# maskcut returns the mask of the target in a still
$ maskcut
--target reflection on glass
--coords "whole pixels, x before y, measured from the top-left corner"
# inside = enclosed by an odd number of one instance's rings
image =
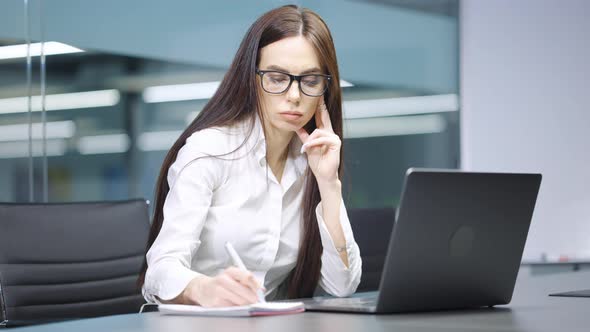
[[[162,159],[187,124],[191,122],[217,88],[230,61],[227,54],[232,54],[252,18],[269,9],[263,5],[243,4],[241,10],[229,10],[223,0],[206,15],[196,9],[198,2],[180,0],[174,20],[163,20],[154,31],[152,23],[164,5],[132,2],[92,9],[102,4],[84,1],[85,6],[67,6],[69,20],[62,19],[65,13],[49,2],[43,12],[48,41],[45,45],[47,86],[43,95],[40,84],[38,38],[32,39],[31,112],[36,200],[41,197],[40,178],[44,168],[38,157],[42,155],[41,96],[45,96],[49,201],[76,201],[121,199],[139,196],[150,199]],[[312,3],[304,3],[324,16],[332,28],[342,78],[345,144],[345,196],[349,207],[373,207],[397,205],[403,174],[408,166],[458,167],[458,70],[457,19],[454,13],[456,2],[450,1],[438,9],[424,5],[418,8],[393,1],[350,1],[338,4],[340,10],[327,12]],[[22,37],[0,35],[0,188],[0,201],[27,201],[27,139],[26,133],[28,101],[23,70]],[[350,17],[368,20],[372,24],[350,24]],[[117,15],[121,20],[111,20],[112,13],[135,12],[133,16]],[[2,16],[10,13],[0,13],[0,31],[13,31],[2,27]],[[96,22],[110,21],[97,31]],[[60,5],[73,4],[67,0],[59,0]]]

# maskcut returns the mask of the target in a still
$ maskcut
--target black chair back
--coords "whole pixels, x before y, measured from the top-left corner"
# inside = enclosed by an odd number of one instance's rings
[[[0,203],[0,321],[5,325],[18,325],[58,320],[137,312],[144,301],[136,282],[144,257],[149,228],[148,203],[144,200],[131,200],[122,202],[60,203],[37,204]]]
[[[395,208],[357,208],[355,209],[348,209],[348,215],[355,238],[360,250],[362,261],[362,274],[361,281],[356,292],[373,291],[378,289],[390,239],[395,217]]]

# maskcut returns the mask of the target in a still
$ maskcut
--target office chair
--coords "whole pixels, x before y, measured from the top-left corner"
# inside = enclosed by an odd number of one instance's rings
[[[347,211],[355,239],[359,247],[362,261],[362,274],[361,281],[357,289],[357,292],[373,291],[378,290],[379,284],[390,239],[395,217],[395,208],[354,208]]]
[[[0,324],[5,326],[30,324],[60,320],[137,312],[144,301],[136,282],[144,256],[149,229],[148,205],[144,199],[115,202],[26,204],[14,203],[0,203]]]

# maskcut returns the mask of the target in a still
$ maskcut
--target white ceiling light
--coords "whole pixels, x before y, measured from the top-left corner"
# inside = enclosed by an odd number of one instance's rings
[[[64,54],[84,52],[83,50],[73,47],[69,45],[57,42],[45,42],[43,51],[45,55],[49,55]],[[17,45],[4,46],[0,47],[0,60],[8,59],[23,58],[27,56],[27,44],[21,44]],[[40,56],[41,52],[41,47],[42,43],[30,43],[30,52],[31,56]]]
[[[0,142],[0,159],[29,157],[29,141],[19,141],[17,142]],[[65,154],[67,150],[67,143],[65,139],[46,140],[46,156],[61,156]],[[42,141],[38,140],[33,142],[33,156],[36,157],[42,156],[43,152],[42,147]]]
[[[46,135],[47,139],[62,138],[70,138],[74,136],[76,129],[75,123],[70,120],[66,121],[46,122]],[[29,124],[14,124],[10,125],[0,125],[0,141],[15,141],[28,140],[29,134]],[[32,139],[42,139],[42,123],[32,123]]]
[[[116,105],[120,99],[120,94],[118,90],[112,89],[104,90],[69,93],[47,95],[45,98],[46,111],[51,111],[73,109],[78,109],[100,107],[107,107]],[[16,97],[0,99],[0,114],[21,113],[28,111],[28,97]],[[32,96],[31,105],[32,111],[41,111],[41,96]]]
[[[446,129],[446,121],[440,114],[430,114],[428,115],[405,116],[376,118],[369,118],[349,119],[344,122],[344,134],[345,138],[357,138],[372,137],[426,134],[440,133]]]
[[[353,84],[349,82],[344,80],[340,80],[340,87],[342,88],[351,87],[355,86]]]
[[[446,94],[444,95],[437,95],[378,99],[347,101],[343,102],[343,116],[347,119],[383,117],[418,114],[446,112],[453,112],[458,111],[459,107],[458,95],[454,94]]]
[[[344,123],[344,130],[345,138],[358,138],[369,137],[392,136],[422,134],[430,134],[443,132],[447,126],[446,121],[442,115],[436,114],[430,114],[426,115],[404,116],[376,118],[369,118],[347,119]],[[174,143],[182,133],[180,129],[179,131],[163,131],[145,132],[139,135],[138,140],[138,148],[143,151],[165,151],[171,148]]]
[[[142,95],[144,102],[149,103],[155,103],[181,101],[208,99],[212,97],[218,88],[221,82],[219,81],[215,81],[211,82],[206,82],[186,84],[166,85],[149,87],[145,89]],[[352,83],[342,80],[340,82],[341,88],[352,87]]]
[[[170,149],[170,148],[179,137],[183,131],[167,131],[145,132],[139,135],[138,140],[138,148],[143,151],[162,151]]]
[[[208,82],[185,84],[169,85],[149,87],[144,90],[143,95],[143,100],[147,103],[154,103],[203,99],[207,99],[213,96],[220,83],[218,80],[213,82]]]
[[[81,137],[78,141],[77,146],[80,153],[85,155],[92,154],[122,153],[128,151],[130,146],[130,140],[128,134],[110,134],[108,135],[87,136]]]

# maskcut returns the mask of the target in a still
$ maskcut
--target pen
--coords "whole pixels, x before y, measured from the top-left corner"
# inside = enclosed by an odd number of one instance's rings
[[[228,254],[232,260],[234,265],[235,265],[240,269],[246,271],[248,271],[244,264],[230,242],[226,242],[225,244],[225,248]],[[260,288],[257,290],[257,294],[259,302],[266,302],[264,295],[261,289]]]

